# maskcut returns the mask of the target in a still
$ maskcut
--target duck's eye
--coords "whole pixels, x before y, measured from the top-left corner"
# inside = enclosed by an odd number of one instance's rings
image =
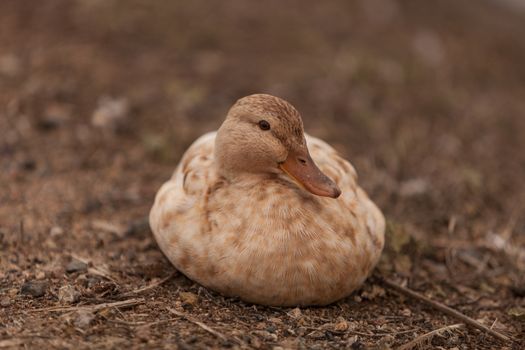
[[[269,122],[266,121],[266,120],[262,120],[258,122],[258,124],[261,130],[267,131],[265,130],[270,130],[270,126]]]

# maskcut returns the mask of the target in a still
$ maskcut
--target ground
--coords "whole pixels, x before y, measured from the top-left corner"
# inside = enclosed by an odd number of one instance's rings
[[[461,322],[412,298],[401,296],[382,282],[384,277],[450,307],[515,340],[504,342],[470,327],[451,328],[420,341],[422,347],[468,349],[522,348],[525,343],[525,215],[525,151],[525,13],[494,1],[396,1],[392,0],[255,2],[52,0],[36,4],[28,1],[2,0],[0,10],[0,348],[313,348],[395,348],[431,331]],[[301,111],[308,133],[326,139],[357,167],[360,182],[387,217],[387,245],[380,266],[360,291],[328,307],[285,309],[251,305],[210,292],[177,273],[159,251],[145,221],[156,191],[170,175],[185,148],[200,134],[217,128],[233,101],[254,91],[272,93],[290,101]],[[94,304],[124,302],[96,309]]]

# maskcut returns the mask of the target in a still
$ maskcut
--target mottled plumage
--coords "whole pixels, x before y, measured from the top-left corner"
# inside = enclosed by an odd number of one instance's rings
[[[303,134],[303,126],[298,112],[287,102],[269,95],[253,95],[239,100],[230,111],[225,123],[219,131],[202,135],[185,153],[173,176],[159,191],[150,214],[150,223],[159,246],[175,267],[196,282],[229,296],[237,296],[249,302],[270,305],[324,305],[345,297],[362,284],[379,259],[384,243],[384,218],[380,211],[357,184],[355,171],[351,164],[339,156],[333,148],[319,139]],[[305,139],[311,157],[323,173],[335,182],[336,188],[326,182],[313,183],[313,190],[334,188],[333,193],[323,194],[335,198],[313,195],[279,167],[290,157],[282,150],[303,149]],[[250,124],[260,119],[270,120],[274,134],[267,133]],[[268,162],[254,158],[266,147],[269,155]],[[252,136],[236,139],[236,127],[245,131],[241,134]]]

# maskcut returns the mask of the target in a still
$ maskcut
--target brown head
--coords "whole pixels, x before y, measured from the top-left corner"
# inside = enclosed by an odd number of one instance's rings
[[[255,94],[240,99],[231,108],[224,122],[217,133],[215,149],[215,157],[219,170],[224,177],[232,178],[241,173],[285,173],[306,190],[317,195],[337,198],[341,192],[335,183],[320,170],[310,156],[304,135],[302,119],[297,110],[289,103],[279,98],[264,94]]]

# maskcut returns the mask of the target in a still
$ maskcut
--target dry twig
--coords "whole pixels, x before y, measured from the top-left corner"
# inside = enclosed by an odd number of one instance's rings
[[[181,319],[179,318],[173,318],[162,320],[150,322],[141,321],[135,322],[126,321],[117,319],[113,320],[113,319],[106,318],[107,322],[125,325],[131,327],[150,327],[150,326],[162,324],[171,322],[177,320]]]
[[[17,338],[14,338],[10,339],[0,340],[0,348],[14,348],[20,346],[21,346],[24,344],[24,340],[22,339]]]
[[[91,223],[91,227],[96,230],[98,230],[109,233],[115,234],[117,237],[122,238],[125,236],[125,230],[126,230],[123,226],[106,221],[100,220],[95,220]]]
[[[134,290],[121,294],[122,297],[126,297],[144,292],[155,288],[165,283],[172,278],[177,275],[178,271],[175,271],[171,273],[171,274],[164,278],[147,286]]]
[[[30,312],[48,311],[53,312],[62,312],[84,310],[94,312],[96,312],[103,309],[112,308],[124,307],[137,305],[143,303],[145,299],[129,299],[127,300],[108,303],[104,303],[93,305],[86,305],[67,307],[57,307],[43,308],[30,310]]]
[[[228,341],[228,338],[223,334],[211,328],[205,324],[199,321],[188,315],[171,308],[167,308],[169,312],[170,312],[178,316],[182,317],[200,327],[211,334],[219,338],[224,341]]]
[[[119,238],[123,238],[127,236],[136,234],[149,229],[149,220],[147,216],[140,219],[136,220],[132,222],[127,225],[123,225],[117,224],[111,222],[100,220],[95,220],[91,223],[91,227],[94,229],[114,234]]]
[[[392,289],[406,296],[416,299],[425,303],[442,312],[458,319],[462,321],[466,324],[475,328],[476,328],[497,338],[504,341],[511,341],[512,339],[494,330],[463,314],[458,311],[451,308],[443,304],[433,300],[427,297],[408,288],[402,286],[392,281],[382,278],[383,284]]]
[[[90,260],[79,256],[71,252],[70,256],[74,259],[84,263],[84,264],[89,265],[90,263],[91,262],[93,266],[92,267],[88,267],[88,273],[95,275],[97,275],[111,281],[116,284],[118,284],[118,282],[111,276],[111,272],[105,267],[101,266],[95,266]]]
[[[455,324],[443,327],[424,334],[416,338],[411,341],[400,346],[397,350],[409,350],[423,344],[424,342],[429,341],[436,335],[441,335],[454,329],[462,328],[465,324],[459,323],[460,324]]]
[[[350,329],[346,329],[348,330],[337,332],[335,333],[341,333],[339,334],[349,333],[355,335],[366,337],[376,337],[381,338],[387,336],[392,336],[416,332],[419,329],[414,329],[399,331],[392,332],[372,333],[363,332],[355,330]],[[307,330],[317,331],[321,331],[324,329],[321,327],[306,327]]]

